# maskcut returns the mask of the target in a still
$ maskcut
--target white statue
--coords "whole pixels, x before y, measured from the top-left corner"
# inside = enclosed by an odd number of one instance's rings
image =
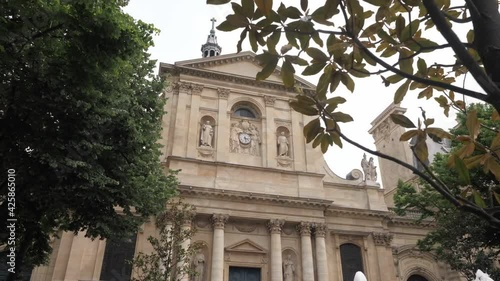
[[[367,281],[367,279],[365,275],[362,273],[364,272],[358,271],[355,273],[354,280],[355,281]]]
[[[278,156],[288,156],[289,144],[287,137],[286,137],[284,132],[281,132],[277,139],[278,149]]]
[[[495,281],[490,277],[489,276],[489,275],[485,273],[478,269],[476,273],[476,277],[474,281]]]
[[[377,179],[377,175],[376,166],[374,165],[374,161],[373,157],[370,157],[369,162],[369,170],[370,178],[372,181],[376,181]]]
[[[207,146],[211,147],[212,146],[213,130],[212,126],[210,125],[210,121],[207,120],[205,124],[202,125],[202,129],[201,136],[200,141],[201,139],[201,146]]]
[[[194,281],[202,281],[203,279],[204,270],[205,264],[205,258],[204,254],[200,251],[198,251],[193,260],[193,264],[196,274],[194,277]]]
[[[259,156],[259,149],[260,137],[256,127],[253,124],[250,128],[251,136],[251,149],[250,154],[252,155]]]
[[[283,262],[283,281],[294,281],[295,269],[294,263],[291,258],[291,256],[292,255],[288,254],[286,259]]]
[[[367,180],[371,180],[370,170],[370,166],[366,158],[366,154],[363,154],[363,159],[361,161],[361,165],[363,172],[365,176],[365,181]]]

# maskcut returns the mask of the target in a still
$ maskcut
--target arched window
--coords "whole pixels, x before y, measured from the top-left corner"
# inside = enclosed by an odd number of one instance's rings
[[[362,256],[360,247],[354,244],[348,243],[340,246],[340,252],[342,268],[343,277],[343,281],[350,281],[354,280],[355,273],[358,271],[364,272],[363,265]]]
[[[236,116],[251,118],[256,118],[255,114],[250,110],[246,108],[238,108],[234,113],[235,117]]]
[[[422,276],[417,274],[414,274],[410,276],[407,281],[429,281],[424,277]]]

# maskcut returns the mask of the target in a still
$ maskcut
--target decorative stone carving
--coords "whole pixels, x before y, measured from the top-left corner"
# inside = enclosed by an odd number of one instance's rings
[[[393,238],[393,234],[389,233],[381,233],[373,232],[372,234],[373,240],[374,238],[375,245],[380,246],[390,246],[391,242]]]
[[[242,120],[239,122],[234,122],[231,124],[230,135],[230,152],[236,153],[247,154],[255,156],[260,156],[260,148],[261,142],[260,133],[256,125],[247,120]]]
[[[363,172],[357,169],[353,169],[351,172],[346,175],[346,179],[349,180],[357,180],[364,181],[363,176]]]
[[[270,233],[277,233],[281,234],[282,228],[282,227],[284,224],[284,220],[278,219],[273,219],[269,221],[267,225]]]
[[[205,256],[201,250],[202,249],[199,249],[194,257],[192,261],[193,267],[196,274],[193,279],[193,281],[202,281],[204,280],[205,266],[206,262],[205,260]]]
[[[391,122],[387,119],[383,121],[374,132],[374,135],[376,139],[380,139],[382,138],[386,140],[389,138],[390,134]]]
[[[201,94],[202,91],[204,87],[204,85],[192,83],[194,84],[191,85],[192,89],[192,93],[193,95],[197,94]]]
[[[287,136],[286,137],[285,132],[282,131],[278,136],[277,138],[278,152],[278,156],[282,157],[286,157],[289,156],[289,142]]]
[[[285,227],[283,228],[282,229],[283,233],[287,234],[285,235],[290,235],[294,234],[295,230],[293,227]]]
[[[275,97],[269,96],[264,96],[264,99],[266,106],[272,106],[270,107],[274,106],[276,99]]]
[[[201,146],[199,147],[198,148],[198,156],[200,157],[213,159],[214,154],[215,150],[214,148],[205,146]]]
[[[370,157],[369,161],[366,160],[366,154],[363,154],[363,159],[361,160],[361,164],[364,174],[365,174],[364,181],[368,181],[375,182],[377,179],[377,175],[376,166],[374,165],[374,161],[373,157]]]
[[[207,120],[204,124],[201,125],[200,142],[200,146],[203,146],[212,147],[213,139],[214,135],[214,131],[212,125],[209,123],[211,122]]]
[[[191,83],[183,82],[179,81],[178,84],[177,82],[178,88],[180,92],[190,93],[191,89]]]
[[[297,227],[297,229],[299,232],[301,236],[310,236],[311,232],[311,228],[312,224],[308,222],[301,222]]]
[[[209,226],[210,222],[207,220],[203,219],[199,219],[195,221],[195,225],[199,228],[206,228]]]
[[[328,228],[326,224],[322,223],[320,224],[316,224],[315,227],[315,235],[318,237],[325,237],[328,230]]]
[[[213,228],[221,228],[223,229],[229,217],[227,214],[214,214],[211,218]]]
[[[293,163],[293,159],[287,156],[278,157],[276,158],[277,162],[277,166],[280,167],[291,167],[292,163]]]
[[[253,223],[245,222],[241,222],[239,223],[235,223],[234,225],[237,230],[241,232],[249,233],[253,232],[257,228],[257,224]]]
[[[228,98],[230,91],[229,89],[222,88],[218,88],[217,91],[218,91],[218,95],[220,99],[228,99]]]

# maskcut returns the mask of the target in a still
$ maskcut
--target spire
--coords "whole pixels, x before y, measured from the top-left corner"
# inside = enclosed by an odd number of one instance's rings
[[[207,42],[203,44],[201,49],[202,53],[202,57],[209,57],[216,56],[220,55],[221,51],[221,47],[217,44],[217,38],[215,35],[215,24],[216,20],[217,19],[213,18],[211,19],[212,23],[212,29],[210,30],[210,34],[208,35]]]

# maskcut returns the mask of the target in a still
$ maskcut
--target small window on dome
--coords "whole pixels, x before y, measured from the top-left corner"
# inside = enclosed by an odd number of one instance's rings
[[[249,109],[243,108],[238,108],[234,113],[234,115],[242,117],[252,118],[256,118],[255,114],[251,111]]]

